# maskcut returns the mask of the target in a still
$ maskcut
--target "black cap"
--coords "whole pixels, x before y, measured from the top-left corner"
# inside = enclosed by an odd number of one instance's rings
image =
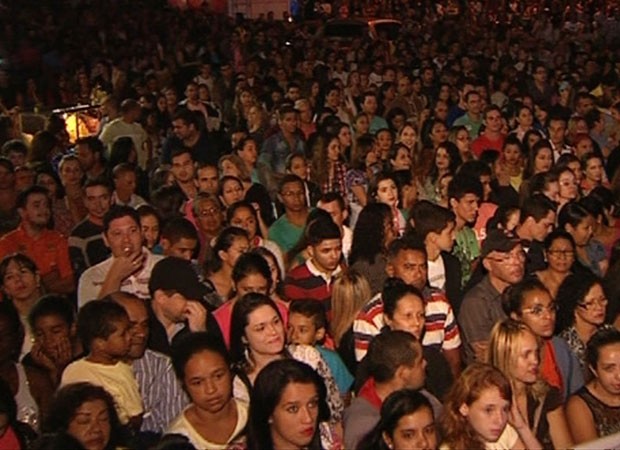
[[[190,261],[176,257],[166,257],[155,264],[152,270],[148,286],[151,297],[158,290],[169,290],[174,291],[182,295],[187,299],[192,300],[202,300],[204,296],[207,292],[207,288],[200,282],[199,278]]]
[[[506,231],[501,229],[494,229],[489,232],[482,245],[481,252],[481,258],[488,256],[491,252],[496,251],[504,253],[509,252],[519,244],[522,243],[520,239],[512,233]]]

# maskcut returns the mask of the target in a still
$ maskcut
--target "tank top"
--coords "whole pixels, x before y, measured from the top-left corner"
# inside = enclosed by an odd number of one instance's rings
[[[28,379],[23,365],[19,363],[15,364],[18,376],[18,390],[15,399],[17,406],[17,419],[30,425],[33,429],[38,430],[39,420],[39,415],[38,406],[31,393]]]
[[[576,393],[586,404],[592,413],[594,421],[596,425],[598,436],[602,437],[620,432],[620,407],[609,406],[598,399],[584,386]]]

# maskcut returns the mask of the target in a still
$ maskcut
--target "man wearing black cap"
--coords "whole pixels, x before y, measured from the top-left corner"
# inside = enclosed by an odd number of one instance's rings
[[[503,230],[494,230],[489,233],[482,246],[481,253],[481,261],[487,272],[483,279],[466,293],[458,317],[462,337],[465,344],[465,361],[467,365],[475,360],[484,362],[491,331],[496,322],[506,319],[506,315],[502,308],[501,295],[506,288],[521,281],[524,275],[525,260],[526,256],[520,240],[512,234],[508,234]]]
[[[167,257],[158,262],[153,268],[149,282],[149,291],[151,296],[150,309],[150,322],[149,327],[151,331],[147,346],[153,350],[169,355],[172,341],[185,333],[206,331],[222,339],[221,332],[214,318],[207,310],[203,304],[203,298],[207,292],[207,288],[200,282],[197,275],[192,266],[190,261],[175,257]]]

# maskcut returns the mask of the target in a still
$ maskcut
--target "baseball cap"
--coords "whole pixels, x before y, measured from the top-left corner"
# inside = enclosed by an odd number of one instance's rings
[[[482,245],[481,252],[481,258],[488,256],[491,252],[496,251],[504,253],[509,252],[522,241],[512,233],[499,229],[494,229],[489,232]]]
[[[207,292],[207,288],[200,281],[197,274],[190,261],[176,257],[166,257],[155,264],[152,270],[148,285],[151,296],[158,290],[168,290],[177,292],[190,300],[201,300]]]

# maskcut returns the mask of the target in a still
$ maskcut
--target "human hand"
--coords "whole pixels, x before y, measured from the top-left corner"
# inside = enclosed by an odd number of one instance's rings
[[[187,320],[190,331],[195,332],[206,331],[206,323],[207,311],[201,304],[196,301],[188,301],[186,308],[184,312],[185,318]]]
[[[55,346],[54,353],[54,360],[57,367],[62,368],[66,367],[70,363],[73,358],[73,351],[71,343],[68,338],[64,338]]]
[[[127,278],[142,269],[145,258],[141,248],[137,253],[130,253],[129,248],[123,256],[115,257],[112,265],[110,271],[117,275],[120,280]]]
[[[52,372],[58,371],[58,369],[52,358],[47,355],[39,343],[35,341],[30,352],[33,361],[38,365],[47,369]]]
[[[479,341],[481,342],[473,342],[472,345],[475,355],[475,359],[480,362],[482,362],[486,361],[488,348],[488,342],[484,341]]]
[[[516,398],[513,396],[511,408],[509,412],[508,419],[509,423],[517,430],[519,430],[527,427],[528,425],[523,416],[518,406]]]

